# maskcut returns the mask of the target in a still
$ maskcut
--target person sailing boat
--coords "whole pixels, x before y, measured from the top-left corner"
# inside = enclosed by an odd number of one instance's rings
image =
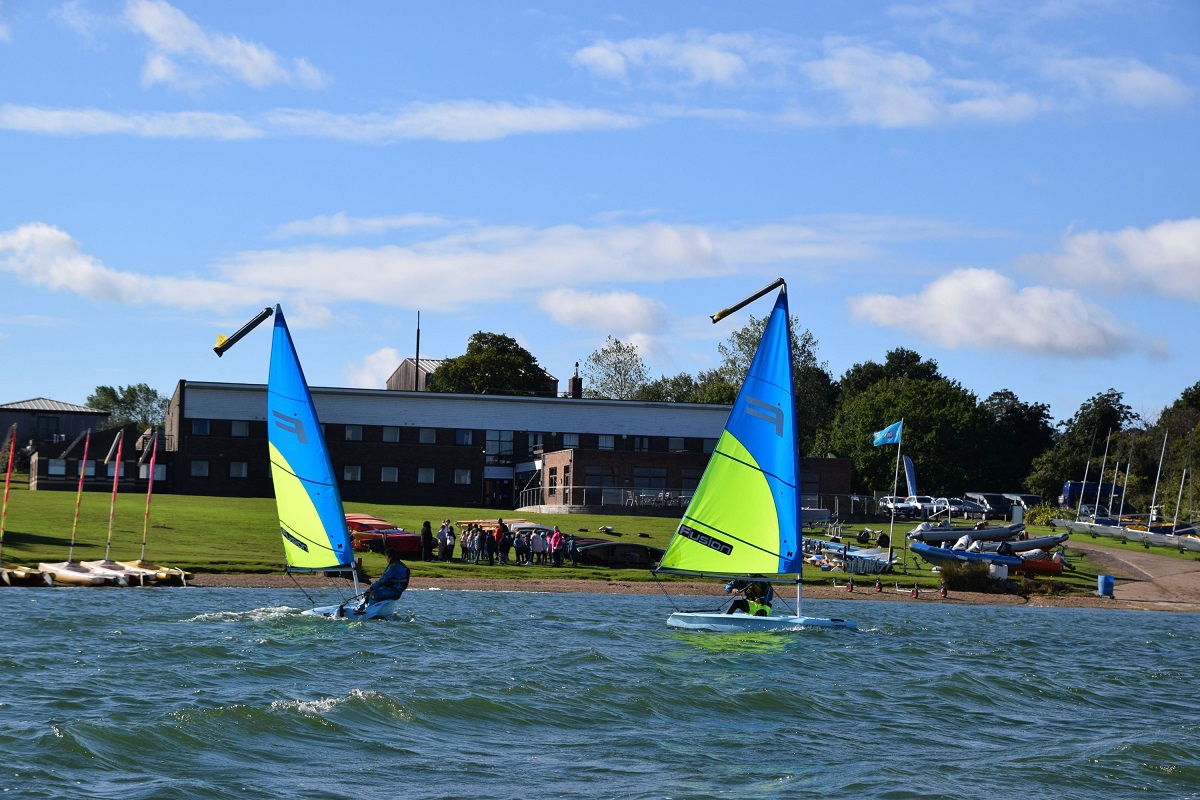
[[[400,558],[400,552],[395,548],[387,548],[386,553],[388,564],[381,576],[366,590],[360,609],[366,609],[369,605],[390,600],[398,600],[407,588],[409,583],[410,571]]]
[[[734,600],[725,613],[732,614],[738,610],[752,616],[769,616],[771,612],[771,604],[774,597],[773,588],[769,582],[764,580],[744,580],[740,579],[728,582],[725,587],[726,593],[741,594],[740,598]]]

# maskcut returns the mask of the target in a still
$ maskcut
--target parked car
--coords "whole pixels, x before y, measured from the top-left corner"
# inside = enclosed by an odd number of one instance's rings
[[[387,521],[371,515],[358,513],[345,513],[353,550],[357,551],[382,553],[389,548],[394,548],[399,551],[402,557],[419,557],[421,553],[421,543],[419,534],[407,531]]]
[[[985,511],[983,506],[971,501],[956,497],[947,498],[943,497],[934,500],[934,514],[946,514],[949,508],[949,516],[961,518],[981,517]]]
[[[1004,493],[1003,496],[1011,501],[1014,506],[1019,506],[1027,511],[1043,502],[1041,497],[1037,494],[1015,493]]]
[[[964,494],[964,499],[970,500],[984,507],[984,513],[991,519],[1008,519],[1011,515],[1012,501],[1000,493],[969,492]]]
[[[905,498],[904,504],[909,510],[909,515],[914,516],[927,517],[934,512],[934,499],[930,496],[921,496],[913,495]]]
[[[577,543],[576,563],[586,565],[616,568],[652,568],[658,564],[665,552],[663,549],[643,544],[607,541],[587,543]]]
[[[903,498],[895,496],[885,496],[880,498],[878,502],[880,512],[886,514],[894,514],[905,515],[908,509]]]

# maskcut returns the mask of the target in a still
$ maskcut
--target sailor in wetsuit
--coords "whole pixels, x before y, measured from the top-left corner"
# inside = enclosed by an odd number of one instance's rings
[[[728,583],[725,588],[726,593],[735,593],[743,595],[731,603],[726,613],[731,614],[738,611],[755,616],[769,616],[771,611],[771,602],[774,596],[773,589],[768,581],[742,580],[735,580]]]
[[[401,561],[399,551],[394,548],[388,548],[386,552],[388,560],[388,566],[380,577],[368,589],[364,595],[364,601],[360,609],[365,609],[368,605],[385,601],[399,599],[408,586],[409,582],[409,568]]]

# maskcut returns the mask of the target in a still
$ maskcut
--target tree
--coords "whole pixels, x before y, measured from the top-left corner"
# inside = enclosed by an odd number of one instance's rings
[[[903,348],[896,348],[886,353],[884,365],[869,361],[855,364],[845,373],[839,382],[839,390],[842,394],[852,396],[866,389],[875,382],[888,379],[905,377],[921,380],[934,380],[943,378],[935,360],[922,360],[921,356],[914,351]]]
[[[105,428],[115,428],[134,423],[141,427],[161,427],[165,419],[169,398],[161,395],[145,383],[114,388],[110,386],[98,386],[85,402],[88,407],[107,411],[111,414]]]
[[[649,382],[648,370],[635,344],[622,342],[609,335],[603,347],[589,355],[584,364],[582,374],[586,381],[585,395],[589,397],[626,400],[637,398]]]
[[[662,402],[677,402],[723,404],[731,404],[736,400],[737,390],[729,383],[718,369],[702,371],[696,377],[684,372],[672,377],[664,376],[645,385],[635,399]]]
[[[982,402],[981,408],[993,426],[986,438],[988,457],[983,465],[982,486],[999,491],[1013,491],[1024,485],[1034,459],[1041,455],[1054,445],[1055,437],[1049,414],[1049,406],[1039,403],[1025,404],[1010,390],[1002,390],[992,394]]]
[[[483,332],[471,335],[464,355],[444,360],[428,378],[427,391],[473,394],[518,395],[543,395],[551,392],[547,374],[538,364],[536,358],[512,338],[507,335]]]
[[[982,435],[988,428],[988,422],[974,395],[951,381],[897,377],[874,382],[863,391],[841,403],[834,420],[819,433],[815,451],[853,459],[859,483],[867,490],[891,493],[895,479],[896,448],[873,446],[873,433],[900,419],[905,420],[902,436],[902,452],[914,461],[919,490],[923,494],[941,494],[957,492],[980,479],[980,466],[983,462]]]
[[[1048,499],[1058,498],[1065,480],[1082,480],[1097,446],[1102,450],[1105,439],[1110,433],[1120,432],[1136,419],[1130,407],[1123,403],[1123,394],[1111,388],[1107,392],[1099,393],[1083,403],[1072,418],[1059,424],[1060,431],[1056,436],[1054,446],[1035,458],[1025,485],[1026,489]]]

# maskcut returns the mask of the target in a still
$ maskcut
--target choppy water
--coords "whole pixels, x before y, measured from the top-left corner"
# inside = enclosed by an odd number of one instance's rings
[[[941,604],[806,602],[807,614],[854,617],[861,630],[742,636],[671,632],[663,624],[672,602],[663,597],[428,591],[406,593],[403,614],[388,622],[352,623],[301,617],[304,595],[290,590],[200,589],[0,589],[0,794],[30,798],[537,798],[1010,798],[1200,798],[1200,615],[1057,609],[962,607]]]

